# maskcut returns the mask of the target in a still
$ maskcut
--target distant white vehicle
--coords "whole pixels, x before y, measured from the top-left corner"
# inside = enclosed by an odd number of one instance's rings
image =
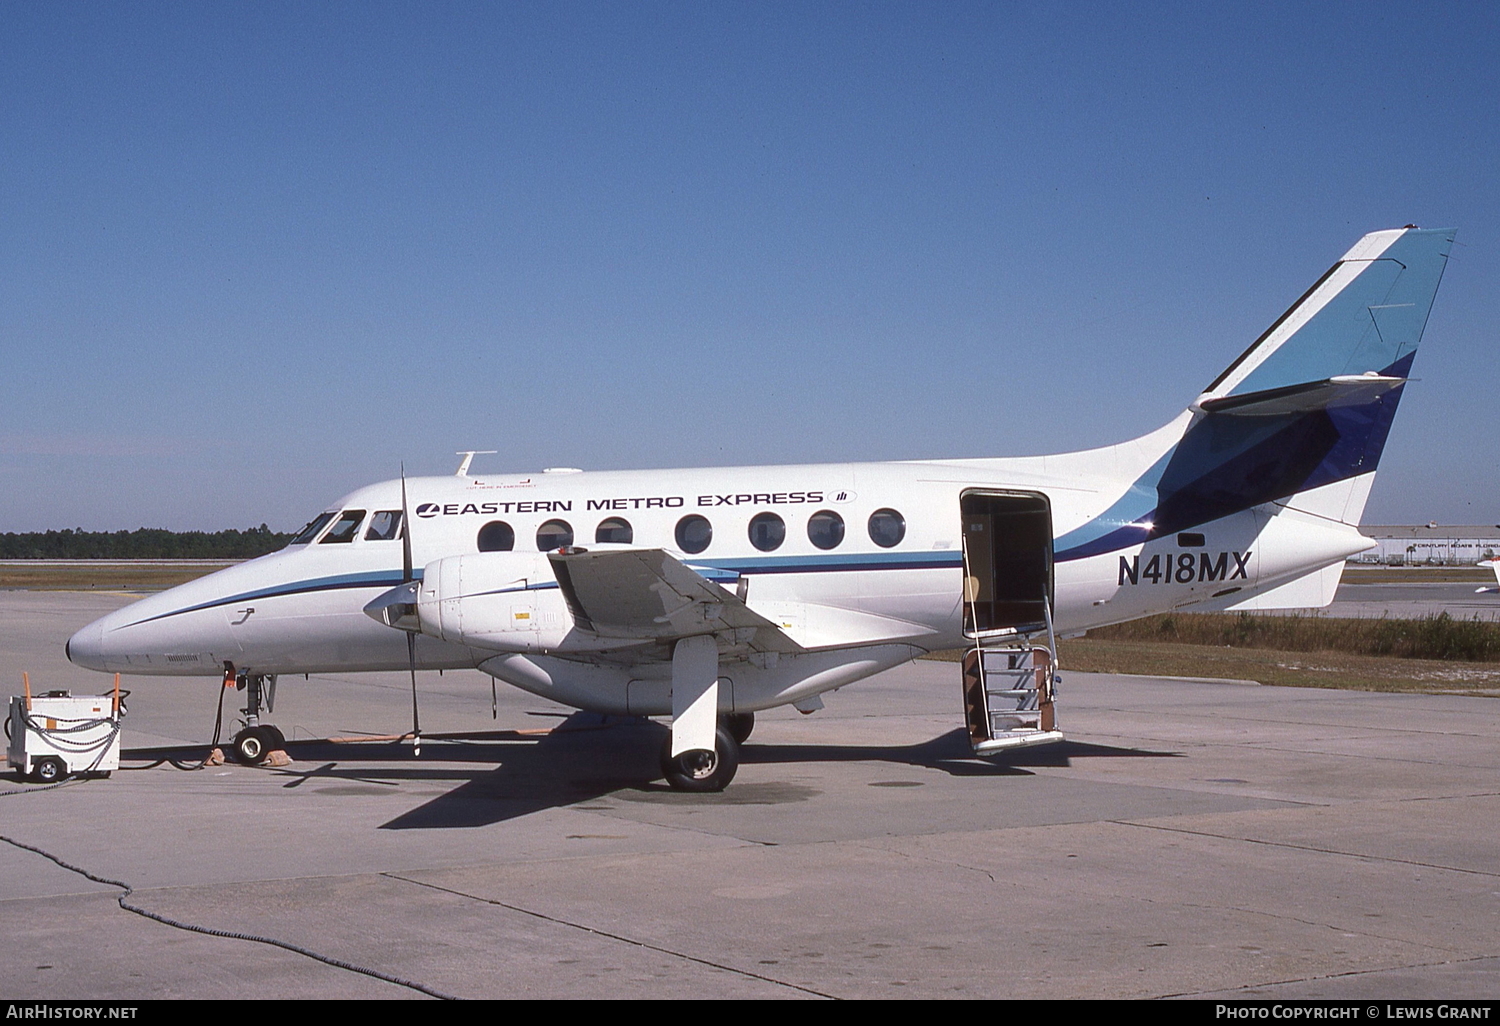
[[[285,549],[141,600],[77,631],[67,648],[75,664],[120,673],[218,676],[249,689],[237,754],[254,763],[281,740],[259,715],[278,675],[411,669],[415,701],[416,669],[470,668],[569,706],[598,712],[672,717],[661,766],[673,787],[711,791],[727,784],[756,711],[789,704],[809,713],[822,705],[818,696],[937,649],[972,648],[963,670],[963,704],[976,753],[1056,740],[1051,636],[1177,609],[1216,610],[1323,606],[1332,600],[1346,558],[1375,546],[1357,528],[1455,233],[1411,227],[1366,235],[1168,425],[1127,443],[1059,456],[630,472],[550,471],[469,476],[469,453],[455,476],[392,480],[354,491],[314,518]],[[1049,418],[1046,367],[1012,375],[994,354],[976,354],[973,369],[989,385],[974,389],[955,367],[954,390],[982,422],[993,389]],[[1151,384],[1152,353],[1107,401],[1124,402]],[[662,402],[671,401],[670,375],[662,377]]]

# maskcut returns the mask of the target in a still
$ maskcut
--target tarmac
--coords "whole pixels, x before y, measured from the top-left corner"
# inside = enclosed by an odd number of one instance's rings
[[[1445,612],[1457,619],[1500,620],[1500,593],[1496,592],[1495,579],[1490,575],[1467,582],[1428,582],[1420,580],[1373,583],[1359,583],[1360,571],[1347,571],[1332,603],[1317,613],[1330,617],[1375,618],[1386,616],[1394,618],[1418,618]],[[1480,585],[1486,586],[1486,592],[1475,592]]]
[[[186,773],[154,759],[204,751],[222,689],[212,680],[130,677],[124,767],[110,778],[47,787],[0,779],[0,993],[9,999],[565,997],[582,998],[1492,998],[1500,993],[1500,706],[1494,698],[1381,694],[1063,672],[1059,719],[1068,741],[992,762],[972,758],[962,731],[957,666],[918,661],[840,691],[812,717],[781,709],[761,715],[734,783],[721,795],[671,793],[655,769],[661,724],[581,715],[503,686],[476,672],[420,675],[423,727],[444,741],[335,743],[324,738],[399,734],[410,726],[410,684],[402,673],[281,679],[274,720],[291,740],[292,765],[275,770],[229,764]],[[0,592],[0,672],[18,694],[23,669],[37,688],[103,693],[111,680],[65,662],[61,645],[74,629],[129,599],[102,593]],[[226,692],[226,739],[241,693]]]

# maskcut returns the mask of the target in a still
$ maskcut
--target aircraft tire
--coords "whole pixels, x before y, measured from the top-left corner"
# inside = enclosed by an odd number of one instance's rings
[[[721,725],[716,730],[716,751],[699,750],[684,752],[674,758],[671,754],[671,737],[667,738],[661,753],[661,769],[668,784],[675,790],[701,793],[722,791],[732,780],[738,768],[739,758],[738,745],[733,736]]]
[[[752,734],[755,724],[755,717],[753,712],[727,714],[723,719],[723,725],[733,737],[738,744],[744,744]]]
[[[239,732],[233,739],[233,747],[237,760],[248,765],[259,765],[264,762],[272,747],[273,738],[264,727],[250,727]]]
[[[284,734],[275,725],[262,725],[260,729],[266,733],[270,751],[279,750],[284,750],[286,742]]]

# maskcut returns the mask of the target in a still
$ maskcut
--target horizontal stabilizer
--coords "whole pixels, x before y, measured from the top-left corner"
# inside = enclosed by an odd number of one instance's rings
[[[1339,376],[1323,380],[1247,393],[1203,400],[1194,404],[1194,408],[1213,415],[1266,417],[1313,412],[1319,410],[1364,406],[1407,382],[1406,378],[1368,372],[1364,374]]]
[[[1497,587],[1485,587],[1476,589],[1476,593],[1493,593],[1500,592],[1500,560],[1486,560],[1478,563],[1477,565],[1488,568],[1496,575],[1497,581]]]
[[[1345,566],[1345,562],[1341,561],[1296,578],[1243,600],[1223,606],[1226,611],[1254,611],[1288,609],[1324,608],[1334,600]]]
[[[1203,400],[1246,395],[1370,371],[1397,375],[1418,347],[1453,241],[1453,229],[1424,230],[1410,227],[1372,233],[1364,237],[1210,385]]]

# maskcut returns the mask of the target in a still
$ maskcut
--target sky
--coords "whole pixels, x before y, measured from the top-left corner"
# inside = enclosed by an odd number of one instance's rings
[[[474,470],[612,469],[1022,455],[1090,448],[1140,435],[1170,420],[1363,233],[1406,224],[1459,228],[1454,250],[1365,515],[1365,523],[1500,523],[1500,445],[1494,340],[1500,304],[1500,5],[1477,3],[304,3],[2,3],[0,47],[0,530],[297,527],[344,492],[399,474],[452,474],[459,449],[494,449]]]

